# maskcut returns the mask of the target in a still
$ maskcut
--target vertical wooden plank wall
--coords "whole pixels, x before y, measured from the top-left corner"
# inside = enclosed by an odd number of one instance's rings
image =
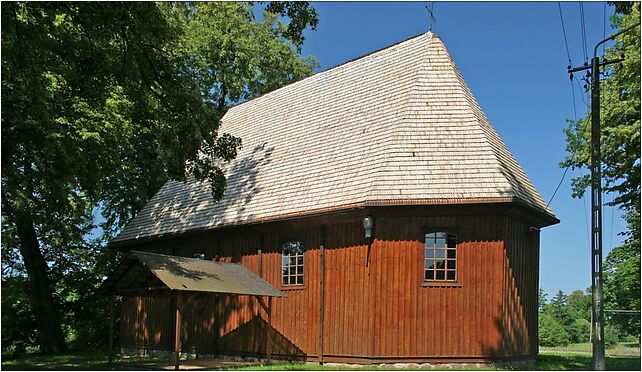
[[[530,224],[505,216],[505,235],[506,239],[505,260],[506,271],[505,276],[506,290],[504,294],[504,304],[506,311],[503,318],[502,327],[506,341],[504,345],[505,355],[536,355],[538,348],[538,300],[539,244],[539,230],[530,228]]]
[[[501,317],[502,282],[504,278],[504,268],[500,259],[503,249],[501,227],[495,217],[485,218],[451,216],[447,217],[401,217],[379,218],[377,234],[381,239],[376,242],[373,252],[372,297],[377,299],[377,305],[374,309],[375,344],[373,358],[398,358],[408,360],[426,358],[430,359],[473,358],[497,355],[500,338],[499,326]],[[441,231],[455,233],[458,238],[457,252],[458,280],[456,284],[445,286],[432,286],[423,282],[424,234],[430,231]]]
[[[371,283],[366,264],[368,247],[365,240],[361,220],[356,222],[330,225],[326,229],[326,238],[325,261],[326,277],[324,300],[324,358],[330,360],[333,356],[350,355],[364,356],[373,353],[370,341],[373,335],[372,320],[372,315],[377,302],[370,294]]]
[[[477,359],[510,356],[537,355],[537,306],[539,234],[531,231],[528,224],[506,217],[445,216],[439,217],[375,216],[375,238],[368,263],[368,243],[364,237],[360,218],[350,222],[327,225],[325,235],[325,274],[323,350],[325,360],[368,361]],[[258,274],[258,248],[262,253],[262,278],[286,292],[287,298],[273,300],[272,329],[268,329],[265,312],[260,310],[256,299],[245,296],[212,296],[187,302],[192,311],[185,311],[183,350],[209,354],[265,354],[265,338],[269,335],[273,355],[317,359],[319,350],[320,280],[319,246],[322,240],[319,227],[292,227],[288,225],[272,231],[218,239],[210,235],[171,240],[139,248],[168,254],[191,255],[206,249],[208,259],[218,255],[223,262],[239,262]],[[169,300],[132,298],[124,304],[120,345],[143,345],[150,348],[171,349],[173,333]],[[455,233],[458,238],[458,282],[450,286],[426,286],[423,280],[424,234],[430,230]],[[287,240],[301,240],[305,246],[305,284],[301,289],[281,286],[281,245]]]
[[[296,356],[311,356],[316,357],[318,340],[319,324],[319,300],[320,280],[319,247],[320,243],[319,228],[305,228],[294,230],[283,230],[264,234],[263,261],[263,278],[286,294],[288,298],[278,298],[272,300],[272,325],[276,333],[273,338],[277,343],[272,350],[274,355],[292,354]],[[304,245],[304,286],[281,286],[282,244],[294,240],[300,240]]]

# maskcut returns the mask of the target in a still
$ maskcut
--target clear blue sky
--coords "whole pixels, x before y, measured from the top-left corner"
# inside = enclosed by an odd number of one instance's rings
[[[558,165],[565,155],[565,119],[573,117],[572,92],[566,68],[568,64],[557,2],[523,3],[436,2],[434,6],[435,20],[432,30],[441,37],[487,116],[545,200],[549,201],[564,172]],[[319,60],[322,70],[426,31],[429,27],[426,7],[430,2],[409,3],[312,3],[320,15],[317,31],[306,33],[303,55],[315,55]],[[561,223],[541,230],[540,285],[550,296],[560,289],[567,293],[575,289],[586,289],[590,284],[590,253],[588,232],[590,199],[580,200],[571,198],[570,180],[580,172],[569,171],[551,206]],[[561,3],[571,57],[575,66],[583,63],[579,3]],[[602,39],[604,2],[584,3],[587,50],[591,54],[595,44]],[[607,206],[603,211],[605,252],[621,243],[621,238],[617,233],[626,227],[619,211]],[[576,85],[576,104],[579,117],[587,111]],[[614,10],[606,6],[606,34],[611,30],[609,18]]]

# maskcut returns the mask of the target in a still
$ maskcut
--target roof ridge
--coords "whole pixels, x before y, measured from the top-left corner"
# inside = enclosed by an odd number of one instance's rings
[[[312,75],[304,77],[298,80],[292,81],[276,89],[269,91],[247,100],[232,105],[228,107],[228,111],[232,109],[257,100],[275,93],[303,82],[310,79],[321,76],[336,69],[360,60],[374,55],[378,53],[397,46],[404,43],[423,36],[426,35],[430,35],[430,39],[438,36],[430,31],[427,31],[410,37],[387,46],[375,50],[343,62],[312,74]]]

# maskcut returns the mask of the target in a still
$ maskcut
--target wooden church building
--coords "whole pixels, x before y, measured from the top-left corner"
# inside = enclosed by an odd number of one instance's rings
[[[180,329],[182,352],[219,355],[262,356],[269,352],[274,358],[361,363],[474,361],[532,358],[538,353],[538,285],[540,228],[559,223],[483,113],[438,35],[425,33],[291,84],[231,108],[224,117],[219,132],[240,137],[244,144],[236,159],[224,167],[228,183],[222,202],[213,202],[208,185],[192,180],[166,183],[111,244],[112,248],[239,263],[286,295],[273,299],[269,314],[256,297],[211,293],[187,302]],[[120,348],[127,350],[173,350],[175,330],[171,299],[152,297],[126,297],[121,307]]]

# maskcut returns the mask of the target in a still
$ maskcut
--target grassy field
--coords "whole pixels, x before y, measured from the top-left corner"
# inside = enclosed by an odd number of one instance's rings
[[[607,355],[622,356],[640,356],[640,345],[635,343],[620,343],[607,349],[606,352]],[[565,347],[558,347],[552,348],[544,347],[540,347],[540,351],[545,352],[576,352],[591,353],[591,343],[578,343],[576,344],[571,344]]]
[[[452,368],[447,370],[531,370],[535,371],[546,370],[593,370],[591,357],[589,354],[569,353],[541,353],[535,362],[526,364],[522,363],[517,363],[510,365],[501,365],[480,367],[462,368]],[[241,368],[237,370],[345,370],[345,367],[320,366],[313,364],[278,364],[267,366],[256,366]],[[607,356],[607,370],[626,370],[639,371],[641,366],[639,357],[625,356]],[[366,367],[346,368],[349,370],[399,370],[394,368],[381,368],[376,367]],[[428,370],[441,369],[440,368],[407,368],[403,370]]]
[[[93,351],[83,351],[51,356],[29,354],[18,357],[2,356],[2,370],[108,370],[113,369],[107,364],[106,353]],[[511,365],[501,365],[480,367],[460,368],[464,370],[592,370],[591,354],[583,351],[543,350],[536,361],[528,364],[518,363]],[[309,364],[275,364],[273,365],[245,367],[237,370],[335,370],[346,369],[346,367]],[[607,355],[607,370],[640,370],[640,358],[638,353],[637,356],[625,355]],[[162,362],[162,359],[136,358],[125,358],[116,356],[115,361],[118,370],[128,366],[134,368],[138,364],[154,361]],[[361,370],[383,370],[392,368],[367,367],[362,366],[348,369]],[[420,370],[416,368],[409,368],[405,370]]]

